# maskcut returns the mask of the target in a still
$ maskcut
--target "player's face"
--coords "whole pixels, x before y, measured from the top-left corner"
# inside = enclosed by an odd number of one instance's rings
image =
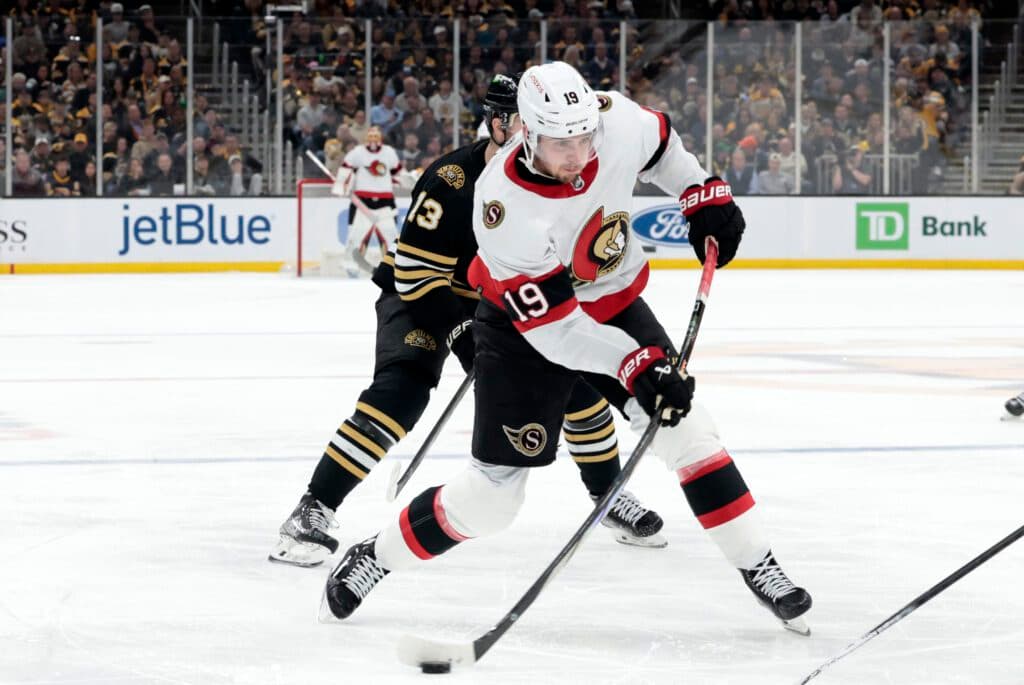
[[[381,145],[382,140],[382,136],[380,132],[376,130],[372,130],[367,133],[366,138],[366,142],[367,146],[372,147],[376,147]]]
[[[593,132],[567,138],[552,138],[545,136],[539,136],[538,147],[536,154],[537,160],[542,164],[540,170],[564,183],[569,183],[575,180],[592,156],[593,150]]]

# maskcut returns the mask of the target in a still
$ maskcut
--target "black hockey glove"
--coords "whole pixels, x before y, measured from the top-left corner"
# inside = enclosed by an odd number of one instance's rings
[[[451,351],[456,355],[462,367],[467,374],[473,369],[475,350],[475,346],[472,331],[472,320],[466,320],[455,327],[447,337],[446,342]]]
[[[718,268],[723,267],[731,261],[736,253],[745,228],[745,221],[741,211],[733,200],[731,187],[719,177],[711,176],[703,186],[693,184],[679,197],[682,211],[689,224],[689,240],[699,260],[703,264],[705,260],[705,240],[709,235],[717,240],[719,247]]]
[[[623,360],[618,376],[621,383],[636,399],[648,416],[653,416],[659,402],[664,398],[666,405],[659,420],[662,426],[674,426],[690,411],[695,379],[691,377],[685,378],[673,368],[662,349],[655,346],[641,347],[629,355]]]

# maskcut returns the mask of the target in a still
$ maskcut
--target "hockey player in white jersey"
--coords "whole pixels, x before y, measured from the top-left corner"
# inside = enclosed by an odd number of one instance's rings
[[[397,236],[394,186],[400,183],[401,163],[394,148],[383,143],[381,129],[372,126],[367,132],[365,143],[354,148],[347,153],[336,177],[333,191],[335,195],[351,197],[345,252],[349,260],[349,276],[356,276],[361,269],[368,276],[389,248],[394,246]],[[375,249],[368,251],[375,244]]]
[[[684,495],[698,521],[757,598],[789,628],[807,633],[801,617],[811,606],[811,596],[789,579],[775,559],[755,502],[708,413],[692,400],[693,380],[675,373],[667,360],[676,354],[672,342],[641,296],[648,279],[648,263],[631,233],[629,220],[635,179],[656,184],[681,202],[697,257],[704,262],[704,238],[713,237],[720,243],[719,268],[734,258],[745,224],[727,183],[709,175],[683,146],[665,114],[644,108],[618,93],[595,93],[571,66],[558,62],[529,69],[520,81],[517,97],[524,130],[499,152],[483,172],[475,189],[473,220],[479,251],[470,273],[471,283],[483,289],[475,326],[477,386],[472,459],[466,470],[443,486],[423,491],[378,535],[352,547],[327,581],[324,604],[335,617],[346,618],[387,573],[413,567],[468,539],[497,532],[510,524],[520,507],[529,470],[554,460],[561,411],[579,371],[641,431],[661,398],[668,405],[651,448],[678,478]]]

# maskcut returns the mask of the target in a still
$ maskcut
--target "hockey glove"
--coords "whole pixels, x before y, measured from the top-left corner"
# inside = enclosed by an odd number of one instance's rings
[[[456,355],[462,367],[467,374],[473,369],[475,350],[475,346],[472,331],[472,320],[466,320],[455,327],[447,337],[446,342],[451,351]]]
[[[731,187],[719,177],[711,176],[702,187],[695,184],[686,189],[680,197],[682,211],[689,225],[689,240],[699,260],[703,264],[705,260],[705,240],[709,235],[717,240],[719,247],[718,268],[723,267],[731,261],[736,253],[745,228],[745,221],[741,211],[733,200]]]
[[[621,383],[636,399],[648,416],[653,416],[660,401],[664,398],[666,405],[659,420],[662,426],[674,426],[690,411],[695,379],[691,377],[685,378],[673,368],[662,349],[655,346],[641,347],[629,355],[623,360],[618,376]]]

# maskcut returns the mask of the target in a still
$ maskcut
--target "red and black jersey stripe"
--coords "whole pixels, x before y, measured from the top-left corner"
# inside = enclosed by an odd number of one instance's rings
[[[642,169],[641,173],[646,172],[652,168],[659,162],[667,147],[671,130],[670,118],[667,113],[645,107],[642,108],[651,113],[657,117],[659,122],[659,132],[660,140],[659,145],[651,158]]]
[[[471,265],[469,275],[471,285],[482,288],[482,297],[506,311],[518,331],[522,333],[565,318],[579,305],[569,273],[563,266],[559,266],[547,273],[537,276],[520,275],[504,280],[494,280],[483,262],[478,256]]]

